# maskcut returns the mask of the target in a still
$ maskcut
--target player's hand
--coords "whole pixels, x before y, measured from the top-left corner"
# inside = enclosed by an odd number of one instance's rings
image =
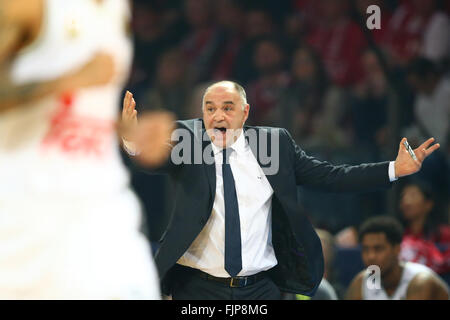
[[[413,174],[420,170],[423,162],[427,157],[441,146],[437,143],[432,145],[435,139],[434,138],[430,138],[419,146],[419,147],[413,150],[415,155],[417,159],[413,159],[413,158],[409,153],[404,145],[404,141],[406,141],[406,138],[403,138],[400,143],[399,150],[397,157],[395,161],[395,174],[397,178]]]
[[[64,84],[65,86],[64,90],[75,90],[79,88],[102,85],[106,84],[112,81],[115,74],[115,67],[113,59],[111,55],[101,52],[97,52],[93,58],[78,69],[72,73],[66,76]]]

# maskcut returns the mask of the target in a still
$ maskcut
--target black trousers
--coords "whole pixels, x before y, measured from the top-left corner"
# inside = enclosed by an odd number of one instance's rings
[[[250,285],[243,287],[230,287],[223,283],[201,277],[197,272],[193,272],[187,267],[176,265],[173,275],[172,290],[172,298],[175,300],[281,300],[281,295],[280,290],[269,277],[265,277],[258,281]]]

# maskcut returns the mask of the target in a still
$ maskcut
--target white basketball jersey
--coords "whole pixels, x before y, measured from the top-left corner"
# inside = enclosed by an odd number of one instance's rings
[[[127,174],[122,165],[118,151],[115,124],[119,109],[120,94],[128,73],[132,56],[132,50],[130,38],[126,31],[130,13],[126,0],[71,0],[67,1],[55,0],[45,0],[44,4],[43,21],[38,38],[30,45],[22,50],[13,63],[12,80],[17,84],[45,81],[55,79],[68,72],[73,72],[88,62],[100,51],[110,54],[114,58],[116,74],[113,81],[108,84],[49,96],[0,115],[0,181],[0,199],[17,194],[23,196],[29,194],[64,194],[85,196],[116,192],[128,184]]]
[[[368,275],[367,273],[362,282],[362,286],[363,300],[405,300],[408,288],[410,283],[413,279],[418,273],[434,273],[431,269],[423,265],[411,262],[405,262],[400,282],[392,296],[388,296],[388,295],[382,286],[380,289],[367,287],[367,279]]]
[[[53,80],[68,72],[73,72],[91,60],[100,50],[113,56],[116,71],[113,81],[107,84],[45,97],[0,114],[0,299],[72,299],[159,298],[159,283],[146,238],[139,233],[140,219],[140,204],[128,186],[129,176],[121,161],[115,129],[115,122],[119,112],[121,90],[131,63],[132,47],[127,30],[130,14],[127,0],[45,0],[42,24],[38,38],[21,52],[13,62],[12,79],[16,84]]]

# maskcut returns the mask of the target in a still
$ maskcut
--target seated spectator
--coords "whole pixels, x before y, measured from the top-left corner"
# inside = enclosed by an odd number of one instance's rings
[[[218,24],[219,31],[217,36],[220,38],[220,42],[214,62],[212,66],[211,75],[211,79],[218,81],[225,79],[231,78],[233,66],[236,62],[236,58],[245,39],[244,33],[245,29],[245,12],[239,2],[235,0],[219,0],[214,2],[215,4],[215,18]]]
[[[142,1],[135,1],[133,4],[133,17],[132,22],[134,41],[134,51],[133,68],[130,77],[129,85],[139,87],[140,85],[144,86],[148,85],[152,78],[155,71],[157,58],[161,52],[175,42],[171,38],[167,33],[166,26],[163,20],[165,13],[164,9],[153,3]]]
[[[166,109],[176,114],[177,119],[185,119],[187,115],[185,106],[191,90],[186,75],[186,66],[183,61],[181,53],[176,47],[163,53],[158,59],[156,75],[153,86],[144,96],[142,105],[149,109]]]
[[[443,70],[437,64],[426,58],[417,58],[410,65],[407,71],[407,78],[410,85],[417,93],[415,99],[413,112],[414,114],[414,120],[411,125],[405,128],[403,132],[403,136],[407,136],[412,146],[418,145],[423,136],[433,136],[441,146],[441,150],[432,156],[424,165],[419,176],[425,180],[436,186],[437,198],[447,200],[450,189],[450,163],[448,160],[450,152],[450,79],[444,75]]]
[[[358,232],[356,227],[354,226],[349,226],[339,231],[335,236],[336,245],[339,247],[344,248],[353,248],[357,247],[359,243],[358,238]]]
[[[347,291],[346,299],[351,300],[449,300],[448,288],[444,281],[431,269],[423,265],[411,262],[403,262],[399,260],[400,248],[403,232],[401,224],[392,217],[384,216],[379,216],[368,220],[360,227],[359,238],[362,248],[362,259],[367,269],[363,270],[354,278]]]
[[[324,273],[323,277],[326,279],[330,279],[332,276],[332,271],[333,273],[332,266],[334,261],[335,251],[335,247],[333,235],[329,232],[323,229],[316,229],[316,231],[321,241],[323,254],[324,258]]]
[[[293,53],[290,72],[292,78],[288,86],[282,90],[277,107],[276,121],[278,125],[287,128],[295,140],[304,147],[311,143],[316,133],[314,130],[316,128],[315,123],[322,108],[323,99],[328,87],[324,69],[319,57],[312,48],[303,46],[296,49]]]
[[[362,54],[363,77],[362,81],[353,86],[350,99],[352,124],[356,141],[355,145],[362,146],[369,149],[375,156],[387,143],[387,111],[392,97],[390,94],[388,82],[376,54],[371,50],[367,50]]]
[[[415,58],[421,55],[438,62],[448,57],[450,48],[450,38],[449,34],[450,30],[448,14],[438,9],[436,0],[414,0],[412,1],[404,1],[394,12],[387,29],[385,46],[390,56],[390,58],[396,66],[405,67]]]
[[[315,229],[321,241],[324,259],[324,273],[323,278],[314,296],[310,297],[298,294],[294,295],[296,300],[338,300],[338,296],[334,287],[330,282],[333,278],[333,265],[335,253],[334,241],[333,237],[331,233],[323,229]]]
[[[248,10],[246,18],[246,26],[245,31],[247,39],[255,39],[259,37],[273,34],[276,30],[275,23],[270,12],[263,7],[257,7]]]
[[[258,44],[261,38],[272,36],[275,32],[275,25],[269,12],[268,12],[262,8],[253,8],[248,10],[244,18],[245,22],[243,33],[245,37],[244,42],[238,52],[233,66],[232,77],[234,79],[245,86],[253,80],[257,78],[258,72],[253,63],[253,58],[256,45]]]
[[[338,298],[334,286],[330,283],[334,283],[334,274],[333,265],[335,254],[335,247],[333,235],[329,232],[323,229],[315,229],[321,241],[324,259],[324,273],[322,281],[319,286],[319,288],[315,295],[312,298],[312,300],[337,300]]]
[[[250,124],[271,125],[275,124],[275,111],[281,92],[289,84],[289,74],[284,70],[285,64],[285,54],[281,44],[274,38],[264,38],[259,41],[255,47],[254,56],[254,64],[258,72],[259,76],[249,84],[248,97],[253,108],[248,121]]]
[[[206,81],[210,79],[212,69],[220,43],[220,39],[218,36],[218,29],[214,19],[212,2],[208,0],[187,0],[184,7],[185,17],[189,26],[190,31],[181,43],[181,48],[184,58],[184,63],[189,66],[189,71],[190,81],[194,84],[202,81]]]
[[[316,25],[319,20],[317,12],[317,0],[292,0],[292,6],[293,4],[292,10],[285,18],[283,25],[284,32],[288,44],[290,49],[294,49],[299,46],[299,42],[307,36]]]
[[[417,92],[414,108],[415,123],[404,133],[416,141],[421,141],[423,136],[432,136],[439,142],[443,150],[447,149],[450,125],[450,79],[444,76],[435,63],[428,59],[424,58],[416,58],[409,66],[407,72],[409,85]]]
[[[435,209],[436,205],[431,187],[420,181],[414,181],[406,184],[403,188],[399,206],[401,213],[401,217],[406,227],[401,246],[400,258],[406,261],[410,261],[420,263],[426,265],[438,273],[445,273],[450,272],[450,226],[445,224],[440,224]]]

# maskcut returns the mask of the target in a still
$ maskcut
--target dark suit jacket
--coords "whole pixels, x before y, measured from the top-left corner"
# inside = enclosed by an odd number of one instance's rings
[[[268,127],[253,127],[245,126],[244,131],[247,141],[254,138],[256,132],[257,144],[249,144],[263,171],[268,168],[259,151],[265,144],[264,140],[268,141],[269,154],[277,149],[270,138],[278,136],[279,171],[275,174],[266,176],[274,191],[272,202],[272,242],[278,263],[271,271],[271,276],[282,292],[299,293],[310,296],[314,294],[323,276],[323,255],[320,241],[307,217],[299,208],[297,197],[297,185],[305,185],[322,191],[341,192],[360,192],[389,187],[388,162],[350,166],[334,166],[326,162],[319,161],[307,155],[293,140],[285,129]],[[173,213],[167,229],[161,239],[161,245],[155,257],[156,264],[162,283],[162,291],[169,295],[172,277],[171,269],[177,261],[186,251],[205,225],[211,214],[216,190],[216,176],[214,163],[181,164],[175,165],[170,158],[163,168],[156,170],[168,173],[173,180],[175,188]],[[177,121],[178,128],[183,128],[186,134],[172,150],[186,157],[186,150],[177,149],[182,139],[190,148],[193,154],[194,149],[209,152],[207,148],[211,143],[209,139],[202,139],[205,131],[202,119]],[[268,139],[259,138],[267,134]],[[191,154],[191,162],[195,157]]]

